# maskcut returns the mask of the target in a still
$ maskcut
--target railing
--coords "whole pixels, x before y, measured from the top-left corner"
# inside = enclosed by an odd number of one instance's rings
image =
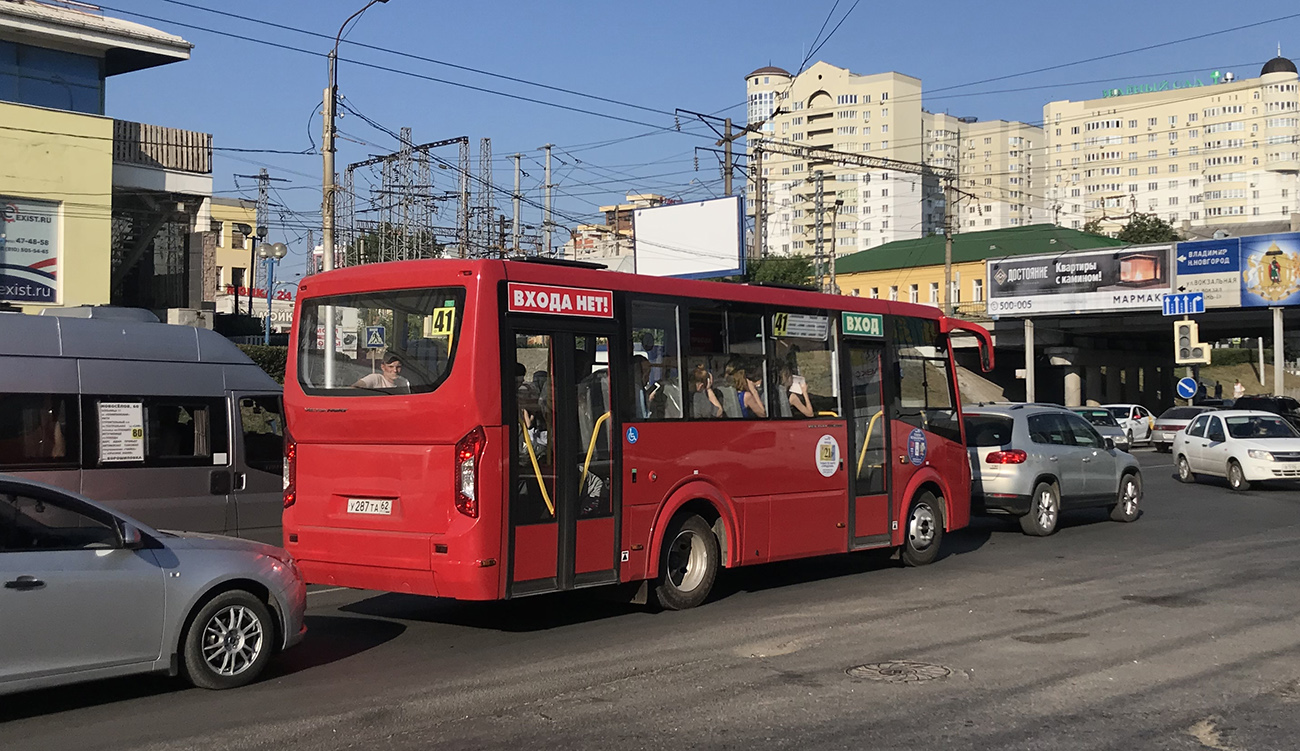
[[[987,311],[987,304],[983,301],[977,302],[957,303],[954,307],[954,313],[955,317],[967,320],[975,321],[989,318]]]
[[[126,121],[114,120],[113,160],[117,163],[142,166],[201,174],[210,174],[212,170],[212,135],[204,133]]]

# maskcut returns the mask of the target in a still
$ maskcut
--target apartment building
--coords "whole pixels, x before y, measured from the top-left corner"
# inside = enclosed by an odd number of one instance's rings
[[[746,76],[749,124],[760,131],[746,139],[751,169],[756,166],[754,151],[756,145],[820,147],[916,164],[922,162],[924,129],[920,79],[895,72],[863,75],[819,61],[796,77],[779,67],[763,67]],[[942,203],[936,180],[895,169],[848,166],[825,160],[811,160],[764,149],[762,171],[765,179],[763,237],[752,242],[767,254],[814,254],[816,247],[816,207],[817,173],[821,172],[824,252],[849,253],[899,240],[924,236],[942,227]],[[752,173],[747,188],[747,216],[754,217],[756,196]]]
[[[1056,101],[1044,106],[1044,128],[1046,132],[1046,208],[1056,223],[1078,229],[1091,220],[1100,220],[1104,231],[1117,231],[1131,212],[1152,213],[1176,226],[1239,225],[1247,233],[1251,224],[1275,223],[1300,210],[1298,175],[1300,171],[1300,90],[1295,63],[1279,56],[1266,63],[1257,78],[1239,80],[1230,72],[1181,80],[1152,82],[1104,90],[1101,97],[1084,101]]]
[[[954,232],[1029,225],[1046,217],[1039,184],[1045,140],[1041,129],[1024,123],[999,120],[984,122],[923,109],[921,80],[896,72],[863,75],[819,61],[797,77],[778,67],[762,67],[747,76],[748,120],[760,133],[749,137],[750,166],[755,166],[754,146],[766,142],[763,164],[765,208],[762,245],[769,254],[814,253],[816,244],[816,172],[822,171],[824,253],[845,254],[944,231],[945,199],[939,174],[948,169],[960,178],[953,184],[960,189]],[[904,170],[841,164],[828,160],[810,160],[780,153],[780,145],[829,147],[837,151],[930,166],[936,171],[926,175]],[[756,204],[753,183],[749,185],[747,212],[753,218]]]

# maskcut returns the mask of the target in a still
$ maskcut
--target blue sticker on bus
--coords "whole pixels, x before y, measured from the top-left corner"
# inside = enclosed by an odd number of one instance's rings
[[[909,435],[907,443],[907,455],[911,463],[915,466],[919,466],[924,462],[927,455],[927,442],[924,432],[916,427]]]
[[[629,444],[634,444],[638,441],[639,435],[635,426],[628,426],[626,433],[627,440]]]

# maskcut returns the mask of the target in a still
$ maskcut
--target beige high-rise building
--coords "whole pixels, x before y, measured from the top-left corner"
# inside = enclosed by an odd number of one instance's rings
[[[1238,80],[1231,73],[1107,89],[1100,98],[1083,101],[1056,101],[1044,106],[1044,124],[1047,135],[1047,207],[1060,225],[1079,228],[1091,220],[1100,220],[1104,231],[1116,231],[1132,212],[1151,213],[1177,227],[1278,222],[1300,210],[1298,174],[1300,170],[1300,117],[1297,66],[1280,56],[1266,63],[1258,78]]]
[[[1036,191],[1044,139],[1041,128],[999,120],[983,123],[923,109],[921,80],[899,73],[859,74],[819,61],[796,77],[778,67],[763,67],[747,75],[748,122],[761,132],[748,138],[749,166],[755,167],[754,147],[762,141],[776,145],[829,147],[835,150],[951,170],[960,177],[954,185],[979,199],[962,198],[957,205],[962,220],[953,225],[956,232],[1028,224],[1046,217]],[[869,168],[794,157],[764,150],[765,206],[763,229],[767,254],[813,254],[816,246],[815,173],[823,172],[823,246],[826,253],[844,254],[944,231],[945,203],[938,177],[878,167]],[[747,216],[754,217],[755,189],[752,174],[748,186]]]
[[[749,124],[761,127],[761,134],[747,137],[751,169],[755,166],[754,147],[760,140],[797,146],[822,146],[841,151],[915,163],[922,162],[922,133],[921,80],[895,72],[862,75],[819,61],[796,78],[782,68],[763,67],[747,76]],[[824,217],[823,238],[825,252],[848,253],[898,240],[922,236],[942,227],[942,201],[936,201],[938,184],[923,176],[894,170],[841,165],[822,160],[812,161],[765,151],[763,161],[766,190],[764,233],[766,254],[814,254],[816,245],[815,174],[822,171]],[[755,211],[753,175],[749,175],[747,213],[751,218]]]

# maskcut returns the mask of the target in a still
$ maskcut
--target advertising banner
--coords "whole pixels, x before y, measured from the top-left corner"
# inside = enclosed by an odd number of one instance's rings
[[[1242,307],[1259,307],[1300,305],[1300,233],[1253,236],[1241,238],[1240,266],[1241,270],[1240,293]]]
[[[59,300],[59,203],[0,196],[0,302],[57,304]]]
[[[1175,290],[1184,293],[1201,292],[1204,296],[1206,309],[1241,307],[1240,239],[1236,238],[1225,239],[1190,242],[1177,244],[1175,251]]]
[[[987,264],[989,297],[986,311],[991,315],[1028,316],[1032,315],[1089,312],[1121,312],[1129,310],[1159,310],[1162,306],[1162,297],[1171,290],[1170,245],[1155,245],[989,260]]]

